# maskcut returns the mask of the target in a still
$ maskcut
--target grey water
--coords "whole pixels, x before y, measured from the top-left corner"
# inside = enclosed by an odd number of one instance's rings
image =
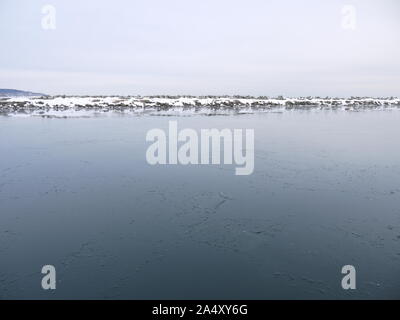
[[[288,299],[400,299],[400,111],[335,112],[331,111],[289,112],[234,116],[195,117],[119,116],[57,119],[34,117],[0,117],[0,299]],[[248,176],[236,176],[233,165],[149,165],[144,157],[149,144],[145,139],[147,131],[154,128],[167,129],[169,120],[177,120],[179,129],[234,128],[255,129],[255,172]],[[43,290],[41,268],[46,264],[56,266],[57,290]],[[356,269],[356,290],[344,290],[341,285],[343,265],[353,265]]]

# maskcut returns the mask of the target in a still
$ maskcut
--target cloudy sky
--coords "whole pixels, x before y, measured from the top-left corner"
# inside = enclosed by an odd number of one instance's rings
[[[227,0],[151,0],[141,1],[115,0],[111,1],[93,0],[0,0],[0,88],[13,88],[53,94],[200,94],[231,94],[305,96],[349,96],[353,95],[382,96],[400,96],[400,2],[396,0],[332,0],[328,1],[314,0],[249,0],[245,1]],[[43,29],[43,20],[48,27],[48,12],[41,12],[46,4],[55,7],[55,29]]]

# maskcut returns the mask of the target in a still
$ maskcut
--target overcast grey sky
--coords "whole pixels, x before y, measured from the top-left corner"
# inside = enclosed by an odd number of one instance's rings
[[[319,0],[259,0],[236,1],[232,0],[150,0],[142,1],[114,0],[110,1],[94,0],[0,0],[0,88],[15,88],[53,94],[229,94],[305,96],[311,95],[349,96],[353,95],[382,96],[400,96],[400,0],[323,1]],[[56,30],[42,29],[42,6],[52,4],[56,10]],[[355,29],[342,28],[348,14],[341,13],[344,5],[353,5],[356,10]]]

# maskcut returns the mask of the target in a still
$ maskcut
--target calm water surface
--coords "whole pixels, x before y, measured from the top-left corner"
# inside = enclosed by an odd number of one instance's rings
[[[243,116],[143,117],[123,116],[59,119],[0,117],[0,298],[147,299],[321,299],[400,298],[400,111],[338,112],[294,112]],[[146,132],[153,128],[168,129],[168,120],[177,120],[179,129],[188,128],[251,128],[255,130],[255,170],[251,176],[234,176],[234,166],[213,165],[205,166],[149,166],[144,155],[149,144],[145,140]],[[41,289],[41,267],[47,264],[55,265],[57,272],[57,289],[51,292]],[[357,289],[346,291],[341,288],[341,267],[350,264],[357,269]]]

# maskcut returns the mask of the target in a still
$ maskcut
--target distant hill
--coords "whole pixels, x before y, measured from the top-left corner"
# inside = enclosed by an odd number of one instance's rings
[[[36,93],[28,91],[17,90],[13,89],[0,89],[0,97],[6,97],[25,96],[45,96],[45,94],[40,93]]]

